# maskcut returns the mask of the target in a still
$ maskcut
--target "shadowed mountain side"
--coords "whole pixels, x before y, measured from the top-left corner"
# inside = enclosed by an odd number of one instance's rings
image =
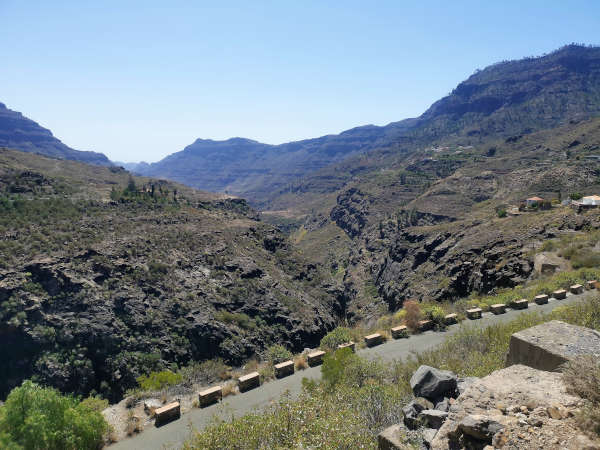
[[[104,154],[90,151],[81,151],[75,150],[67,146],[54,136],[50,130],[42,127],[37,123],[18,112],[10,110],[2,103],[0,103],[0,147],[4,147],[16,149],[27,152],[39,153],[44,155],[62,159],[76,160],[91,164],[108,165],[112,164]]]

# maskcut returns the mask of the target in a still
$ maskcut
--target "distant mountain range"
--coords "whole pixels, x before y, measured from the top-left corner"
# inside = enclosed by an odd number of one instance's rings
[[[374,149],[389,149],[400,152],[408,151],[415,146],[429,144],[453,136],[463,139],[465,143],[476,142],[489,136],[506,136],[550,128],[571,119],[577,120],[597,115],[600,111],[600,48],[570,45],[542,57],[497,63],[473,74],[447,96],[436,102],[420,117],[391,123],[385,126],[362,126],[334,135],[278,145],[270,145],[242,138],[234,138],[224,141],[198,140],[181,151],[170,155],[156,163],[130,164],[126,167],[140,174],[169,178],[197,188],[214,191],[224,191],[246,197],[257,205],[264,205],[266,198],[279,191],[284,192],[289,184],[296,183],[325,167]]]
[[[51,131],[42,127],[34,121],[24,116],[19,112],[8,109],[5,104],[0,103],[0,147],[15,149],[27,152],[38,153],[44,155],[62,159],[75,160],[92,164],[107,165],[111,164],[110,160],[102,153],[87,151],[80,151],[72,149],[53,136]]]

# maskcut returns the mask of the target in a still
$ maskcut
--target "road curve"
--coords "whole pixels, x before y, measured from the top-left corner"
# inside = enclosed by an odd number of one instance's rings
[[[109,450],[146,450],[179,448],[189,436],[191,427],[201,429],[209,423],[213,417],[229,418],[264,408],[287,391],[294,397],[301,392],[302,377],[319,379],[321,375],[320,366],[299,371],[285,378],[268,382],[253,390],[233,396],[228,396],[220,403],[201,409],[194,409],[182,415],[181,419],[158,428],[150,428],[139,434],[110,445]],[[550,299],[547,305],[529,304],[529,310],[507,310],[506,314],[498,315],[484,313],[481,319],[471,321],[467,320],[459,324],[450,326],[443,332],[430,331],[412,336],[407,339],[391,340],[377,347],[360,349],[357,353],[364,357],[391,360],[404,359],[412,353],[430,349],[440,344],[463,327],[475,327],[484,328],[493,324],[510,321],[525,312],[549,312],[558,306],[572,303],[593,295],[597,291],[587,291],[580,295],[569,294],[565,300]]]

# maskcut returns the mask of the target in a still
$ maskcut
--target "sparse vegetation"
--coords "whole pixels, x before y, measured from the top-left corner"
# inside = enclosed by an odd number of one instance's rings
[[[401,421],[400,406],[406,403],[411,395],[409,380],[416,369],[423,364],[454,371],[461,376],[484,376],[503,367],[511,334],[542,322],[555,319],[600,330],[600,296],[572,305],[560,307],[550,314],[524,313],[513,321],[484,328],[464,327],[440,346],[432,350],[420,353],[407,360],[388,363],[366,360],[346,349],[328,355],[322,367],[323,378],[322,382],[307,382],[299,399],[283,398],[263,414],[250,414],[228,421],[216,421],[205,429],[195,433],[186,444],[185,449],[301,447],[348,448],[376,448],[376,434],[387,426]],[[597,397],[597,365],[583,385],[573,386],[580,392],[593,392]],[[582,416],[586,424],[595,417]]]
[[[578,396],[583,399],[584,403],[583,407],[576,416],[581,429],[592,435],[600,436],[600,363],[597,358],[590,356],[582,356],[568,363],[563,373],[563,378],[568,392]]]

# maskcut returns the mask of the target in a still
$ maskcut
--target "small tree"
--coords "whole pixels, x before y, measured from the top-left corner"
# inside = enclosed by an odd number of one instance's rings
[[[87,449],[94,450],[100,448],[103,441],[103,437],[109,427],[99,410],[107,403],[96,399],[80,402],[75,397],[60,394],[57,390],[50,388],[44,388],[28,380],[19,387],[12,390],[8,397],[4,406],[0,407],[0,447],[11,449],[25,449],[74,450]]]
[[[128,184],[126,190],[130,193],[132,194],[137,192],[137,187],[134,180],[132,176],[129,176]]]

